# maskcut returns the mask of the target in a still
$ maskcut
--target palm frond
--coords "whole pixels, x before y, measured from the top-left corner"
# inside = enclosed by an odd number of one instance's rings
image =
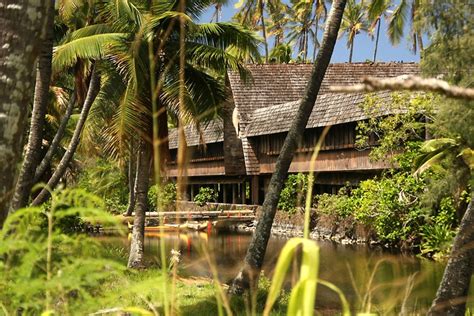
[[[104,34],[98,34],[77,39],[61,45],[54,48],[53,59],[52,65],[55,72],[58,72],[64,68],[72,66],[79,59],[92,59],[97,60],[102,58],[106,55],[107,47],[113,43],[125,38],[128,34],[120,33],[106,33]]]
[[[389,18],[388,34],[390,39],[391,43],[395,45],[398,44],[403,36],[407,15],[408,5],[406,0],[401,0],[400,4],[397,7]]]

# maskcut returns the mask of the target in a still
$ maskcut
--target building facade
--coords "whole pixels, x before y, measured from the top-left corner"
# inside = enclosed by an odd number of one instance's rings
[[[189,157],[187,168],[188,184],[188,195],[191,200],[202,185],[213,187],[219,192],[219,201],[226,203],[261,204],[279,153],[298,107],[312,69],[313,64],[265,64],[261,65],[248,65],[250,76],[243,81],[238,73],[230,72],[226,75],[229,92],[228,98],[224,105],[222,118],[205,125],[198,130],[192,126],[185,127],[185,131]],[[329,87],[333,85],[350,85],[359,83],[362,77],[369,76],[384,78],[406,75],[419,75],[420,71],[417,63],[341,63],[329,65],[316,102],[300,144],[296,152],[289,173],[310,172],[310,158],[323,129],[327,126],[331,127],[322,145],[315,167],[316,176],[315,193],[335,192],[342,186],[347,184],[356,185],[359,181],[372,177],[390,166],[386,161],[371,161],[369,157],[370,149],[362,150],[355,147],[357,122],[368,119],[361,107],[367,96],[361,93],[347,94],[329,92]],[[171,161],[168,166],[168,176],[175,179],[178,175],[176,161],[178,138],[177,130],[171,130],[169,134]],[[376,96],[382,102],[390,102],[392,95],[388,92],[376,92]],[[382,110],[378,115],[389,115]]]

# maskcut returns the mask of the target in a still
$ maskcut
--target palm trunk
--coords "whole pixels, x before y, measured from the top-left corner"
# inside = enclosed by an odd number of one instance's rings
[[[379,17],[378,22],[376,38],[375,48],[374,51],[373,62],[376,62],[377,50],[378,50],[379,38],[381,25],[381,21]]]
[[[314,45],[313,50],[313,54],[312,58],[313,62],[315,61],[316,57],[317,47],[318,41],[317,37],[318,31],[318,20],[316,20],[315,27]]]
[[[353,51],[354,46],[355,36],[354,36],[351,42],[350,47],[349,63],[352,63]]]
[[[28,203],[31,189],[34,184],[34,177],[36,168],[40,162],[41,156],[40,156],[42,144],[46,109],[48,104],[50,83],[52,70],[53,30],[54,22],[54,7],[51,5],[49,9],[46,24],[46,37],[42,44],[38,60],[34,98],[32,115],[31,119],[29,136],[25,156],[16,186],[10,209],[13,211],[25,207]]]
[[[80,137],[89,113],[91,107],[100,89],[100,79],[96,71],[95,66],[93,66],[91,73],[91,78],[87,94],[81,112],[68,148],[62,158],[55,171],[47,183],[47,187],[49,190],[53,190],[63,176],[80,142]],[[50,194],[46,188],[43,188],[36,198],[33,200],[32,205],[36,206],[41,204],[46,201]]]
[[[10,202],[17,174],[17,165],[20,161],[23,144],[23,137],[27,118],[28,106],[33,100],[33,86],[35,82],[35,67],[41,44],[45,39],[45,19],[48,8],[52,5],[51,1],[14,0],[10,1],[3,1],[0,10],[0,146],[0,229],[8,214]]]
[[[44,173],[47,169],[50,164],[53,157],[58,148],[61,141],[65,133],[67,126],[69,120],[73,112],[74,106],[76,102],[76,90],[74,90],[69,100],[65,113],[62,117],[57,131],[45,155],[36,170],[33,183],[39,182]]]
[[[127,216],[131,216],[133,212],[135,204],[136,199],[135,198],[135,192],[136,188],[135,187],[137,176],[137,171],[135,154],[134,149],[133,142],[132,140],[131,150],[129,158],[128,171],[128,176],[129,198],[129,202],[127,210],[125,214]]]
[[[261,17],[262,33],[264,39],[265,57],[265,62],[268,63],[269,52],[268,51],[268,45],[266,32],[266,28],[264,18],[264,0],[259,0],[259,8]]]
[[[140,140],[139,151],[137,165],[136,194],[135,216],[132,233],[130,251],[128,263],[128,268],[140,268],[144,267],[144,235],[145,219],[147,207],[147,194],[149,186],[149,180],[151,167],[152,149],[150,144],[143,140]]]
[[[471,193],[471,200],[461,221],[459,230],[454,241],[450,256],[435,298],[429,311],[428,315],[465,315],[466,303],[468,296],[471,278],[474,270],[474,193]]]
[[[157,119],[159,147],[158,146],[160,161],[160,165],[159,167],[162,172],[164,172],[166,168],[167,162],[169,162],[170,158],[168,134],[168,117],[166,107],[159,101],[159,107],[158,112],[159,114]]]
[[[303,133],[319,92],[320,87],[326,71],[331,59],[339,30],[344,10],[346,4],[346,0],[334,0],[332,6],[326,26],[324,34],[321,48],[318,53],[309,82],[295,118],[293,121],[276,163],[275,170],[271,178],[267,193],[262,208],[262,215],[258,223],[254,234],[245,258],[243,267],[233,282],[230,292],[234,294],[241,293],[250,287],[255,285],[261,269],[277,206],[280,194],[284,184],[294,153]]]

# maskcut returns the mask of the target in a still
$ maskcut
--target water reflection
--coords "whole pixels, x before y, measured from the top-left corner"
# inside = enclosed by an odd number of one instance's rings
[[[384,313],[404,310],[409,313],[422,313],[428,308],[435,293],[438,283],[442,276],[443,268],[442,264],[412,256],[389,253],[368,248],[364,246],[352,246],[340,245],[330,242],[318,241],[320,248],[320,278],[331,282],[341,289],[353,307],[359,311],[368,310]],[[210,234],[199,232],[177,233],[167,233],[162,236],[158,233],[148,234],[145,240],[145,247],[147,259],[159,263],[159,254],[160,238],[164,238],[168,254],[173,247],[181,252],[180,274],[184,276],[213,277],[208,263],[203,254],[204,249],[210,254],[212,263],[217,269],[221,282],[228,282],[236,275],[240,267],[251,238],[250,234]],[[271,238],[269,242],[263,269],[266,275],[271,277],[278,255],[286,240],[282,238]],[[318,287],[317,307],[327,310],[339,309],[339,299],[337,295],[325,288]],[[128,247],[128,239],[123,237],[107,237],[108,242],[119,243],[124,247]],[[291,277],[288,284],[291,286]]]

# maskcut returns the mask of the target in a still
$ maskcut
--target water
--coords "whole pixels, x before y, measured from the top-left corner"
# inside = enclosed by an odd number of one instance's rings
[[[365,246],[357,246],[341,245],[326,241],[316,241],[320,247],[320,278],[335,284],[344,294],[353,307],[359,310],[370,305],[371,312],[378,311],[382,313],[395,310],[400,311],[403,305],[409,312],[423,313],[430,305],[442,276],[444,265],[439,263],[409,255],[370,249]],[[175,233],[167,233],[163,236],[168,253],[173,248],[181,251],[181,261],[179,265],[179,273],[183,276],[208,277],[212,278],[212,272],[203,252],[205,248],[210,255],[212,263],[217,269],[221,282],[229,282],[237,274],[251,239],[251,235],[238,233],[210,234],[196,232],[182,233]],[[269,242],[263,269],[265,274],[270,278],[279,253],[287,239],[272,237]],[[339,299],[337,295],[325,288],[318,287],[317,307],[326,310],[339,310]],[[160,234],[147,234],[145,241],[146,259],[153,262],[159,262]],[[129,245],[128,237],[104,237],[104,242],[122,246],[127,249]],[[291,287],[292,276],[288,280],[288,287]]]

